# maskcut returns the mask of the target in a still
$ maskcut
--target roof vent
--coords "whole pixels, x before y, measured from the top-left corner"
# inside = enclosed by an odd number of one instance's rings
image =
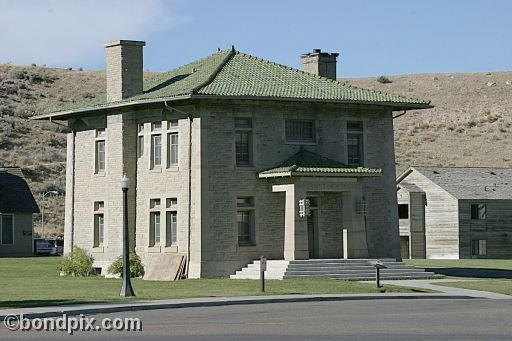
[[[498,175],[493,171],[491,171],[490,174],[493,175]]]
[[[437,171],[433,171],[433,174],[435,174],[439,175],[440,173]]]

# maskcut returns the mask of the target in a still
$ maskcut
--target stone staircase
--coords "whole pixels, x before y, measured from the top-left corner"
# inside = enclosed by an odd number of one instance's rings
[[[279,260],[268,260],[265,275],[265,279],[311,278],[324,278],[354,280],[375,280],[375,269],[373,264],[377,259],[311,259],[307,260],[295,260],[291,261]],[[407,265],[394,259],[379,259],[377,260],[384,264],[387,268],[380,270],[381,279],[413,279],[430,278],[436,275],[432,272],[426,272],[425,269]],[[232,279],[259,279],[259,273],[260,261],[256,260],[229,277]]]

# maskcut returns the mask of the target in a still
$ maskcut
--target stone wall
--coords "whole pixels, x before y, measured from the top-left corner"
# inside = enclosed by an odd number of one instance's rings
[[[369,212],[367,222],[369,255],[375,257],[399,257],[398,228],[396,201],[394,155],[391,112],[345,105],[251,101],[206,101],[194,105],[180,106],[178,111],[157,109],[148,109],[105,117],[87,118],[71,122],[75,132],[75,171],[71,162],[73,134],[68,136],[68,177],[75,173],[75,182],[67,178],[66,221],[66,235],[74,229],[74,243],[91,251],[96,259],[95,266],[105,268],[122,252],[122,194],[118,183],[124,172],[130,178],[129,203],[132,245],[146,264],[152,254],[163,253],[190,254],[189,277],[216,277],[229,275],[262,255],[272,259],[282,259],[284,250],[285,193],[272,193],[273,180],[258,179],[257,172],[277,166],[303,148],[346,164],[346,120],[363,120],[365,127],[365,165],[369,167],[382,167],[384,171],[382,177],[363,179],[363,195],[368,200]],[[319,209],[321,257],[341,257],[341,210],[337,209],[342,205],[341,193],[325,193],[319,200]],[[255,199],[255,246],[238,246],[238,234],[236,221],[237,197],[250,196]],[[251,117],[253,126],[253,164],[247,167],[236,167],[234,117]],[[285,142],[284,123],[285,118],[308,118],[316,120],[316,143],[304,145]],[[166,203],[167,198],[178,198],[178,243],[170,247],[165,247]],[[93,248],[93,207],[95,201],[105,201],[105,241],[103,247]],[[161,246],[149,246],[150,199],[161,199]],[[167,167],[167,122],[178,119],[179,147],[179,165]],[[96,129],[106,128],[106,174],[94,174],[94,143]],[[162,167],[152,169],[150,161],[151,122],[162,122]],[[144,123],[144,155],[137,155],[138,126]],[[189,160],[191,164],[191,199],[189,203]],[[191,227],[189,236],[189,204]],[[70,194],[74,191],[74,201]]]

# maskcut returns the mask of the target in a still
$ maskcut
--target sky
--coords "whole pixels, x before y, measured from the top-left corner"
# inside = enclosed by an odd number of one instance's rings
[[[512,70],[512,0],[251,0],[0,0],[0,63],[47,65],[53,67],[81,67],[87,70],[105,69],[104,43],[118,39],[145,40],[144,69],[154,71],[168,70],[211,54],[218,48],[227,49],[234,45],[237,50],[292,67],[300,68],[300,54],[319,48],[327,52],[339,52],[337,77],[364,77],[386,75],[444,72],[475,72]]]

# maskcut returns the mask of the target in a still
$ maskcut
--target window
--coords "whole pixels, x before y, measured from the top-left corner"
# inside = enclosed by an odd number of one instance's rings
[[[144,137],[145,136],[141,135],[139,136],[138,136],[137,153],[137,155],[139,158],[143,156],[144,154]]]
[[[178,133],[171,133],[169,134],[168,135],[168,154],[169,158],[168,162],[168,166],[173,166],[178,164]]]
[[[408,204],[398,204],[398,215],[399,219],[408,219],[409,216],[408,207],[409,209]]]
[[[0,227],[1,231],[0,239],[0,244],[5,245],[10,245],[14,244],[14,233],[13,216],[11,215],[1,215]]]
[[[160,131],[162,127],[162,122],[153,122],[151,128],[152,126],[152,131]]]
[[[486,218],[486,205],[483,203],[472,203],[471,206],[471,219],[474,220],[485,220]]]
[[[169,129],[173,128],[177,128],[179,124],[178,125],[178,120],[172,120],[168,122],[168,127]]]
[[[162,155],[161,146],[161,135],[159,134],[157,135],[151,135],[151,168],[156,168],[161,166],[161,153]]]
[[[177,208],[177,198],[168,198],[166,201],[166,207],[169,208]]]
[[[94,247],[98,247],[103,245],[104,239],[104,215],[102,214],[95,214],[94,217]]]
[[[152,209],[156,208],[160,208],[161,202],[161,200],[159,199],[150,199],[150,208]]]
[[[150,231],[149,246],[156,246],[160,245],[160,212],[150,212]]]
[[[143,156],[144,154],[144,124],[142,123],[138,125],[138,129],[137,148],[137,155],[139,158]]]
[[[472,240],[472,255],[475,256],[486,256],[486,240]]]
[[[239,246],[246,246],[255,245],[255,239],[254,237],[255,233],[254,210],[254,197],[238,197],[237,200],[237,218],[238,238],[238,242]]]
[[[167,210],[166,215],[166,246],[173,246],[177,245],[177,213],[178,203],[177,198],[166,198],[166,206]]]
[[[348,121],[347,124],[347,163],[352,166],[359,166],[363,165],[364,157],[363,122],[359,121]]]
[[[98,247],[103,246],[104,242],[104,201],[95,201],[94,204],[94,220],[93,243],[93,247]]]
[[[250,166],[252,162],[252,118],[235,118],[235,143],[236,165],[239,166]]]
[[[167,221],[166,242],[166,246],[172,246],[177,244],[177,212],[175,211],[168,211],[167,214]]]
[[[95,172],[96,174],[105,172],[105,135],[106,137],[105,129],[97,129],[96,131],[95,146]]]
[[[313,143],[316,141],[315,130],[315,124],[314,120],[292,119],[288,120],[285,120],[285,136],[287,142],[298,142]]]

